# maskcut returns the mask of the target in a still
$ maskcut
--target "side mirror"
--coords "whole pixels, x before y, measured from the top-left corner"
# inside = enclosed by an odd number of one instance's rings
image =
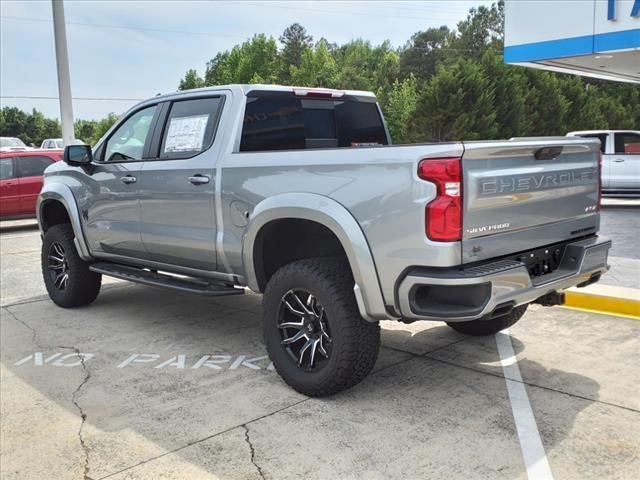
[[[63,158],[64,161],[71,166],[84,166],[90,164],[93,160],[91,147],[88,145],[70,145],[65,147]]]

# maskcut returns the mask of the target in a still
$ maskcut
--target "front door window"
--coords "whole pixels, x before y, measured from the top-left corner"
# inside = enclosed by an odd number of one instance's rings
[[[130,117],[116,129],[107,142],[103,161],[110,162],[135,161],[142,160],[142,157],[145,143],[150,132],[151,123],[157,106],[152,106],[137,112]]]

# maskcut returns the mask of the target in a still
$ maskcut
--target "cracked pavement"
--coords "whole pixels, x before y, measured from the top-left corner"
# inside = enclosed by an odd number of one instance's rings
[[[275,479],[444,478],[525,479],[526,474],[494,338],[467,338],[438,323],[383,323],[381,356],[371,376],[351,390],[329,398],[310,399],[288,388],[260,357],[265,355],[260,328],[260,297],[252,296],[209,299],[110,281],[92,306],[63,311],[42,296],[37,231],[1,231],[2,271],[0,322],[0,473],[1,479]],[[557,479],[637,478],[640,471],[640,371],[640,322],[570,310],[533,307],[510,332],[522,375],[552,471]]]

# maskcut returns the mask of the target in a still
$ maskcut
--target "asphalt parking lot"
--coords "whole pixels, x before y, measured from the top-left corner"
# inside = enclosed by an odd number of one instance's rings
[[[506,334],[482,338],[466,337],[441,324],[422,322],[409,325],[389,322],[383,323],[383,346],[374,372],[359,386],[331,398],[310,399],[288,388],[272,370],[261,340],[259,295],[211,299],[185,295],[108,280],[98,300],[86,309],[62,310],[46,299],[40,275],[38,232],[28,223],[1,227],[0,238],[2,269],[1,294],[0,476],[4,479],[299,479],[421,478],[508,479],[535,478],[536,472],[558,479],[632,479],[640,477],[640,321],[559,308],[531,307],[525,317]],[[638,210],[623,207],[603,212],[603,233],[621,240],[611,253],[617,260],[611,273],[632,284],[638,249],[625,246],[638,235]],[[504,345],[512,347],[518,362],[512,362]]]

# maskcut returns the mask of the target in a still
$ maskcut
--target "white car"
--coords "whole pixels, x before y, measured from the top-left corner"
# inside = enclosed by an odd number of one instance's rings
[[[44,139],[40,147],[42,149],[63,149],[64,147],[64,143],[62,138],[57,138],[53,139]]]
[[[41,143],[40,149],[64,149],[65,145],[64,144],[64,140],[61,138],[52,138],[43,140],[42,145]],[[84,144],[83,140],[75,139],[74,138],[73,145],[80,144]]]
[[[26,146],[22,140],[16,137],[0,137],[0,152],[28,150],[32,148]]]
[[[576,136],[588,138],[597,138],[601,141],[602,163],[602,189],[604,194],[619,195],[628,195],[635,196],[640,195],[640,130],[592,130],[590,131],[577,131],[568,133],[567,136]]]

